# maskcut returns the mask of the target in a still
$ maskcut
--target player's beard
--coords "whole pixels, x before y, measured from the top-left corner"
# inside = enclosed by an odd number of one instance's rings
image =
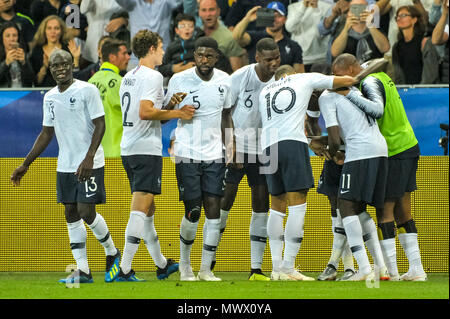
[[[210,66],[206,67],[205,66],[199,67],[197,65],[197,72],[203,76],[205,77],[209,77],[213,71],[213,67],[208,67]]]

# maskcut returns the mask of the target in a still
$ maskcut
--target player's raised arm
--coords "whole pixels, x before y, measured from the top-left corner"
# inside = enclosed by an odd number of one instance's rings
[[[346,75],[343,76],[334,76],[333,83],[333,89],[348,87],[349,87],[359,82],[354,77]]]
[[[40,133],[36,139],[32,148],[26,157],[23,163],[17,168],[13,172],[10,179],[14,186],[19,186],[21,178],[25,175],[28,169],[31,164],[47,147],[51,141],[54,135],[54,127],[43,126]]]

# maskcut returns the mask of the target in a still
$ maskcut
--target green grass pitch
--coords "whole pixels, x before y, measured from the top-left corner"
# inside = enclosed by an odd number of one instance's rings
[[[178,282],[179,274],[173,274],[169,279],[162,281],[157,280],[154,272],[138,273],[139,277],[148,281],[139,283],[104,283],[104,273],[93,273],[94,283],[90,284],[82,284],[78,287],[68,288],[57,280],[68,276],[64,273],[32,273],[0,272],[0,299],[174,299],[302,299],[449,299],[449,274],[428,274],[428,282],[375,282],[370,289],[365,282],[288,282],[284,281],[256,282],[247,281],[247,273],[228,272],[216,273],[217,276],[222,278],[223,282]],[[316,278],[319,273],[304,273]]]

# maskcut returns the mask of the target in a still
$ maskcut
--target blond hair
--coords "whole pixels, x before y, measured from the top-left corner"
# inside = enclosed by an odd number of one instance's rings
[[[61,30],[61,35],[59,40],[61,44],[66,44],[68,43],[70,39],[70,35],[68,34],[65,22],[58,16],[54,15],[50,15],[45,18],[41,23],[38,28],[36,32],[33,40],[33,44],[36,45],[43,46],[48,43],[48,39],[47,39],[45,31],[48,23],[51,20],[57,20],[60,26]]]

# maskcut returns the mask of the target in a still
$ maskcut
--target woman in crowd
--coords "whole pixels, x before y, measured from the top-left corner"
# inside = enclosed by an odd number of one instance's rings
[[[30,57],[30,61],[36,74],[34,84],[37,87],[52,87],[56,85],[56,83],[51,75],[48,65],[49,58],[54,49],[62,49],[71,53],[74,60],[74,71],[78,71],[81,48],[77,47],[74,40],[69,38],[64,21],[56,15],[52,15],[45,18],[39,26],[34,38],[34,47]]]
[[[31,87],[33,82],[34,74],[32,67],[26,58],[27,46],[23,39],[23,38],[17,25],[13,22],[6,22],[0,26],[0,87]]]

